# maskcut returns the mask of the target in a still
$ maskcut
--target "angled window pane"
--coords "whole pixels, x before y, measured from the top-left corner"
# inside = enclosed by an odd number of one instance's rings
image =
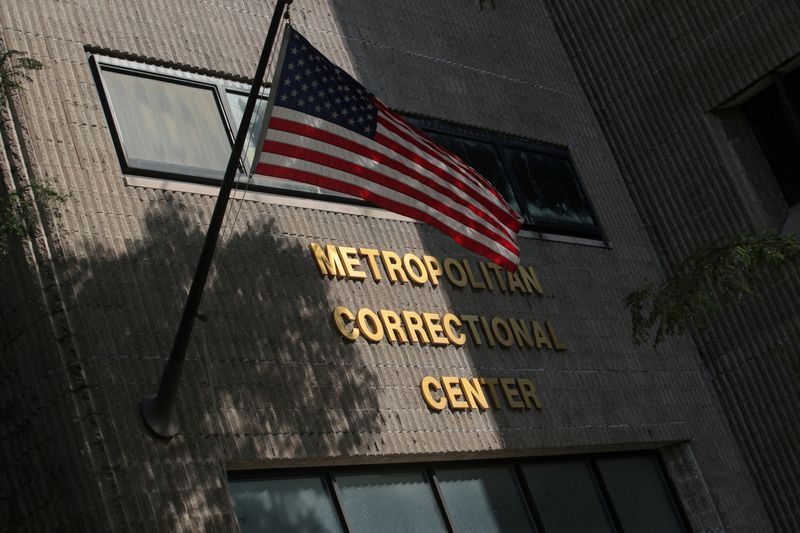
[[[792,126],[791,117],[785,108],[778,86],[772,85],[744,105],[743,108],[761,148],[769,164],[788,205],[790,206],[800,202],[800,139]],[[800,108],[800,101],[793,107]]]
[[[231,145],[213,89],[209,87],[173,82],[104,69],[102,75],[127,165],[132,168],[205,177],[222,177],[230,154]]]
[[[290,191],[344,198],[355,198],[349,195],[293,180],[253,175],[251,185],[275,188]],[[247,173],[252,167],[253,159],[260,154],[260,149],[257,145],[262,123],[267,106],[267,99],[261,99],[257,102],[248,131],[248,136],[243,150]],[[248,95],[227,91],[226,93],[233,116],[234,136],[238,129],[247,101]]]
[[[533,224],[538,221],[544,221],[595,226],[595,221],[572,168],[567,159],[515,148],[506,147],[505,151],[524,197],[521,201],[525,208],[526,222]]]
[[[525,478],[545,529],[561,533],[613,533],[614,529],[587,461],[569,461],[545,462],[525,465],[522,467]]]
[[[249,124],[247,136],[243,150],[244,159],[248,170],[250,169],[254,158],[259,147],[257,146],[263,118],[267,107],[267,100],[263,98],[259,98],[256,103],[250,124]],[[232,114],[233,130],[234,138],[238,131],[244,112],[249,95],[226,91],[226,94]]]
[[[437,475],[442,493],[455,530],[459,532],[489,533],[496,532],[531,532],[533,528],[512,471],[509,467],[486,467],[488,468],[446,469],[437,470]]]
[[[456,155],[473,168],[494,186],[512,208],[519,212],[520,209],[513,191],[506,175],[494,144],[477,140],[431,132],[425,132],[433,141]]]
[[[229,487],[241,533],[258,532],[327,532],[334,533],[343,531],[330,496],[319,477],[291,478],[264,480],[230,480]]]
[[[616,512],[626,533],[680,533],[685,531],[678,515],[660,468],[655,458],[648,456],[639,456],[635,457],[615,457],[598,459],[597,463]]]
[[[413,533],[421,531],[429,532],[446,531],[445,525],[437,505],[431,486],[422,472],[405,472],[401,473],[356,475],[343,475],[336,478],[342,498],[342,504],[349,524],[354,532],[367,532],[390,531],[394,533],[406,532]]]

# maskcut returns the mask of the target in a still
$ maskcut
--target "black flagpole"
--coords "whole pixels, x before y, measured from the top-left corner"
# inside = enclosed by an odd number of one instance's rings
[[[278,0],[275,8],[255,75],[254,80],[231,153],[194,276],[171,352],[162,374],[157,394],[147,396],[141,401],[140,410],[146,426],[156,435],[165,439],[172,439],[180,429],[174,409],[175,400],[187,348],[208,275],[227,205],[240,162],[240,158],[255,105],[283,12],[293,0]]]

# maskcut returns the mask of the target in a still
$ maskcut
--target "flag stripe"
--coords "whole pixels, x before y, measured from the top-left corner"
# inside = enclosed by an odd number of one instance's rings
[[[454,221],[484,235],[498,244],[510,250],[516,250],[516,245],[505,236],[478,221],[468,218],[463,211],[455,210],[449,199],[440,195],[428,195],[421,188],[413,186],[413,180],[404,175],[370,164],[374,159],[368,156],[362,157],[339,148],[329,149],[329,145],[289,134],[281,134],[274,131],[264,143],[264,151],[260,160],[280,164],[281,159],[268,157],[271,154],[298,159],[322,165],[346,174],[350,174],[382,186],[388,191],[394,190],[423,204],[429,205]],[[371,169],[361,165],[370,165]],[[401,180],[411,181],[405,183]]]
[[[498,250],[490,244],[484,243],[470,235],[449,226],[436,215],[440,214],[434,209],[432,214],[425,206],[402,201],[395,198],[395,193],[388,197],[372,190],[371,184],[363,184],[358,178],[352,183],[346,176],[330,177],[324,167],[320,168],[325,174],[316,173],[301,169],[301,165],[289,164],[285,166],[266,163],[259,163],[257,170],[258,174],[297,181],[362,198],[380,207],[429,224],[447,235],[459,244],[485,257],[511,271],[517,269],[518,251],[514,254],[504,250]]]
[[[280,117],[294,115],[301,120],[306,116],[293,112],[283,112],[270,120],[269,126],[272,132],[279,131],[298,135],[296,138],[281,138],[275,133],[267,138],[289,143],[298,142],[308,147],[311,141],[304,141],[303,136],[318,142],[314,146],[314,150],[325,151],[324,144],[328,144],[368,159],[359,163],[363,166],[375,166],[371,161],[386,167],[380,171],[413,186],[423,186],[429,196],[436,197],[445,200],[458,209],[465,209],[465,214],[471,218],[479,217],[481,224],[487,225],[504,237],[512,239],[514,235],[508,227],[491,214],[477,206],[464,191],[447,186],[447,182],[442,182],[442,176],[430,172],[406,158],[399,161],[392,156],[396,152],[380,143],[360,143],[353,140],[356,135],[343,128],[336,128],[334,124],[327,128],[336,132],[317,128]],[[348,155],[341,156],[349,159]]]
[[[412,148],[402,154],[397,152],[394,146],[387,146],[383,143],[373,141],[351,131],[313,116],[289,109],[278,107],[273,111],[273,117],[283,118],[308,125],[324,132],[329,131],[356,143],[366,145],[387,155],[405,165],[409,165],[421,172],[424,168],[424,173],[455,193],[461,195],[473,211],[478,210],[491,215],[507,235],[513,238],[521,225],[521,218],[514,212],[510,215],[507,207],[501,198],[502,206],[498,206],[498,200],[493,196],[486,197],[486,186],[465,183],[463,173],[445,165],[443,161],[431,160],[431,154]],[[404,137],[392,136],[397,142],[407,146],[410,141],[406,141]],[[377,131],[383,134],[383,128],[379,126]],[[410,156],[411,150],[416,153],[417,157]]]
[[[509,210],[505,202],[491,186],[486,184],[484,179],[478,175],[480,182],[475,179],[474,170],[469,167],[462,168],[458,165],[465,165],[458,158],[448,153],[444,154],[437,150],[422,143],[421,137],[412,130],[403,131],[396,123],[391,122],[385,114],[381,113],[378,117],[379,127],[376,133],[376,141],[395,149],[404,156],[416,159],[420,158],[427,163],[428,168],[435,165],[439,172],[445,172],[454,180],[453,184],[463,190],[467,191],[476,200],[516,233],[521,225],[521,220],[516,212]],[[388,143],[384,139],[384,135],[394,140],[397,144]]]
[[[477,171],[470,167],[456,155],[441,147],[389,109],[357,81],[327,59],[293,28],[288,27],[270,97],[269,109],[255,172],[265,176],[305,183],[348,194],[367,200],[378,206],[425,222],[437,228],[460,244],[514,271],[519,261],[519,249],[515,241],[523,220]]]
[[[488,180],[464,162],[461,158],[438,145],[426,135],[409,124],[402,118],[392,112],[379,100],[374,98],[374,102],[382,112],[379,116],[379,121],[390,122],[398,132],[417,144],[421,149],[450,164],[457,173],[463,173],[472,179],[478,190],[487,195],[491,195],[493,201],[506,213],[510,216],[511,220],[522,220],[519,214],[509,207],[506,201]]]

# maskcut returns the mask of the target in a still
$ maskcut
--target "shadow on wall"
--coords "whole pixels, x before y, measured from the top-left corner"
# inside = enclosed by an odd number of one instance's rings
[[[146,214],[143,239],[124,242],[128,251],[117,255],[124,241],[91,245],[91,253],[77,254],[71,270],[82,274],[73,279],[80,336],[86,344],[88,380],[102,390],[95,401],[108,466],[103,473],[96,472],[112,508],[112,527],[168,527],[172,531],[225,530],[235,529],[225,478],[227,463],[259,465],[275,459],[353,455],[378,446],[363,440],[383,424],[374,389],[366,385],[378,380],[357,350],[347,350],[341,339],[333,338],[326,282],[320,278],[303,237],[283,231],[274,218],[252,212],[258,205],[243,205],[235,232],[219,244],[200,312],[208,320],[195,322],[176,406],[182,431],[168,443],[151,437],[138,416],[138,403],[143,395],[154,392],[169,351],[204,237],[208,213],[176,200]],[[231,203],[229,221],[239,206]],[[291,225],[296,232],[299,219]]]

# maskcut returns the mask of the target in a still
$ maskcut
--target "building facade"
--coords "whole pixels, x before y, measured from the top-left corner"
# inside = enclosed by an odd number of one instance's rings
[[[799,50],[787,8],[764,6],[703,12],[616,10],[552,1],[457,2],[298,0],[290,8],[291,23],[317,48],[419,128],[479,169],[524,216],[520,272],[511,277],[428,226],[318,189],[242,175],[233,196],[189,350],[176,407],[182,430],[169,441],[150,434],[138,413],[140,399],[154,391],[171,345],[274,2],[116,2],[27,0],[0,5],[2,48],[23,51],[46,64],[2,108],[4,192],[48,178],[66,198],[53,209],[39,210],[31,234],[0,263],[3,411],[0,510],[4,530],[148,531],[315,530],[763,531],[796,529],[797,351],[785,341],[797,327],[797,272],[773,274],[756,300],[717,318],[705,334],[668,340],[658,349],[633,345],[623,297],[700,245],[739,230],[781,229],[791,202],[762,154],[744,107]],[[255,154],[253,134],[241,166],[247,168]]]

